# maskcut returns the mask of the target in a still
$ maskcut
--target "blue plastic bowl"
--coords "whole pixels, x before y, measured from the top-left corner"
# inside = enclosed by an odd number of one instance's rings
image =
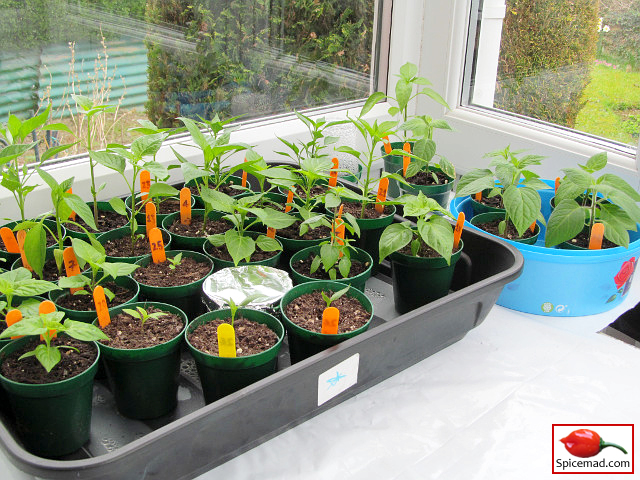
[[[550,316],[579,316],[595,314],[610,310],[621,302],[629,290],[640,253],[640,232],[630,232],[630,242],[628,250],[623,247],[594,251],[569,250],[544,247],[544,238],[546,229],[542,227],[537,243],[533,245],[526,245],[506,240],[519,248],[525,259],[524,268],[520,277],[505,286],[496,304],[512,309],[528,313]],[[453,198],[449,208],[455,217],[462,211],[468,220],[474,215],[469,197]],[[551,212],[549,201],[554,195],[553,189],[539,191],[542,199],[542,212],[547,220]],[[478,229],[466,220],[465,228]],[[545,180],[550,186],[554,183]]]

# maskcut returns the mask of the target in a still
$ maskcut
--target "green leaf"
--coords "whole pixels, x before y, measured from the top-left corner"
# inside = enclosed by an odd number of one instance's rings
[[[400,250],[408,244],[412,239],[414,234],[409,222],[403,222],[401,223],[393,223],[385,228],[380,238],[379,245],[379,259],[382,260],[392,253]]]
[[[574,237],[581,232],[585,224],[585,215],[584,208],[572,199],[565,199],[558,204],[552,213],[547,224],[547,229],[545,237],[545,247],[551,247],[566,241]]]
[[[126,167],[126,163],[125,158],[118,154],[111,153],[103,151],[89,151],[89,155],[91,159],[97,163],[102,165],[110,169],[117,171],[118,173],[123,174]]]
[[[259,249],[263,251],[275,251],[282,250],[282,246],[281,246],[280,242],[265,235],[260,235],[256,240],[256,244]]]
[[[89,278],[83,275],[74,275],[76,276],[68,277],[64,276],[59,278],[58,283],[61,288],[82,288],[86,286],[86,285],[90,285],[91,281]]]
[[[39,316],[32,317],[27,317],[8,327],[0,334],[0,338],[9,338],[13,336],[21,336],[38,335],[46,333],[47,330]]]
[[[235,230],[229,230],[224,234],[225,238],[225,242],[227,249],[233,260],[236,266],[244,259],[251,256],[255,251],[255,242],[251,237],[242,236]]]
[[[48,120],[52,105],[53,104],[49,103],[46,109],[41,113],[24,121],[21,126],[18,135],[20,138],[25,139],[29,135],[35,130],[39,128]]]
[[[34,298],[28,298],[20,303],[17,307],[20,311],[23,318],[33,317],[39,315],[39,307],[41,302]]]
[[[336,151],[349,154],[359,159],[362,154],[362,153],[348,146],[341,146],[336,149]]]
[[[233,198],[221,192],[208,188],[203,188],[201,192],[201,196],[202,200],[210,206],[214,210],[215,210],[227,213],[234,213],[235,210]]]
[[[631,198],[635,202],[640,202],[640,195],[634,188],[621,178],[616,175],[612,174],[604,174],[598,178],[598,185],[606,185],[610,187],[614,188],[622,192]]]
[[[316,272],[320,266],[322,262],[320,255],[316,255],[313,259],[311,264],[310,267],[310,273],[312,274]]]
[[[450,109],[449,105],[448,104],[440,94],[439,94],[434,90],[430,88],[426,88],[420,91],[420,93],[428,96],[438,103],[448,109]],[[443,127],[439,127],[437,128],[441,128]]]
[[[4,148],[0,151],[0,166],[14,159],[19,157],[29,150],[36,146],[39,142],[32,142],[34,143],[25,144],[9,145]]]
[[[37,223],[27,231],[24,244],[24,250],[29,264],[38,275],[41,278],[46,256],[46,235],[44,227],[41,223]]]
[[[70,134],[75,137],[75,134],[66,124],[62,123],[52,123],[42,127],[41,130],[46,131],[63,131]]]
[[[215,235],[208,236],[207,239],[212,245],[216,247],[220,247],[224,245],[225,243],[225,238],[224,234],[213,234]]]
[[[323,244],[320,249],[320,256],[322,261],[323,267],[325,271],[329,271],[335,264],[339,258],[339,251],[337,247],[333,245],[329,244]]]
[[[436,152],[436,145],[434,141],[426,138],[422,138],[414,143],[414,148],[413,153],[422,160],[429,163],[434,156]]]
[[[419,219],[417,223],[417,229],[423,241],[441,255],[446,261],[449,265],[453,247],[453,228],[449,222],[444,218],[440,216],[434,215],[427,220]]]
[[[73,94],[71,96],[78,106],[79,106],[85,111],[91,110],[93,107],[93,101],[87,97],[85,96]]]
[[[35,355],[37,359],[46,370],[48,373],[58,364],[61,359],[61,355],[59,349],[55,347],[48,347],[44,344],[39,344],[35,350]]]
[[[607,164],[607,152],[602,152],[592,156],[587,162],[586,167],[592,173],[599,170],[603,169]]]
[[[64,199],[65,203],[69,206],[71,210],[75,211],[78,215],[88,226],[94,230],[98,230],[91,209],[78,195],[72,194],[66,194]]]
[[[351,262],[350,258],[345,255],[339,260],[338,265],[338,269],[340,272],[343,278],[345,278],[349,277],[351,266]]]
[[[296,219],[294,216],[281,212],[269,207],[262,208],[264,209],[250,208],[247,210],[254,213],[265,226],[277,229],[285,228],[295,223]]]
[[[136,157],[141,159],[146,156],[152,156],[156,154],[161,147],[167,135],[163,133],[158,133],[156,134],[145,135],[135,139],[131,145],[131,151]]]
[[[129,275],[135,271],[140,265],[131,264],[122,262],[115,262],[113,263],[107,262],[102,264],[102,268],[104,271],[104,273],[114,279],[120,277]]]
[[[574,168],[562,169],[565,174],[565,178],[572,182],[577,187],[579,187],[583,190],[585,190],[593,185],[593,178],[586,172],[580,169]]]
[[[631,219],[640,224],[640,207],[638,207],[637,203],[622,191],[615,187],[603,184],[598,185],[598,191],[602,193],[607,198],[622,208]]]
[[[179,195],[179,191],[175,188],[165,183],[158,182],[151,184],[148,194],[150,198],[175,196]]]
[[[126,205],[124,201],[118,197],[114,197],[109,200],[109,203],[116,213],[126,216],[128,215],[128,213]]]
[[[410,99],[412,91],[412,84],[401,78],[397,81],[395,89],[396,99],[397,103],[402,111],[407,105]]]
[[[83,240],[76,238],[72,238],[72,245],[74,252],[79,259],[82,259],[94,266],[98,266],[105,262],[106,258],[104,248],[99,249]]]
[[[505,208],[510,219],[516,228],[520,238],[524,233],[537,218],[541,208],[541,199],[539,193],[535,190],[529,187],[518,187],[511,185],[503,191],[502,196]]]
[[[494,176],[492,171],[488,169],[475,169],[462,176],[459,180],[456,191],[456,197],[460,197],[474,194],[483,190],[493,188],[495,184]]]
[[[48,148],[41,156],[41,163],[54,157],[60,153],[73,147],[79,143],[79,141],[69,144],[60,145]]]
[[[400,67],[399,71],[401,78],[408,82],[412,80],[416,76],[418,69],[416,65],[410,62],[408,62]]]
[[[205,136],[201,131],[197,124],[193,120],[183,117],[178,117],[179,120],[181,120],[191,135],[192,138],[195,143],[201,150],[205,150],[208,146],[207,140]]]
[[[74,338],[81,341],[89,341],[106,340],[110,338],[99,328],[89,323],[76,321],[68,319],[64,323],[65,329],[66,327],[65,333]]]
[[[359,116],[363,116],[367,113],[379,102],[386,98],[386,94],[382,92],[375,92],[369,96],[362,108]]]

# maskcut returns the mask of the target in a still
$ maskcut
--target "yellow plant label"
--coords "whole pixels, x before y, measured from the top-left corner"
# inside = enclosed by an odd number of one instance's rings
[[[237,357],[236,346],[235,332],[232,325],[224,323],[219,325],[217,329],[219,357],[231,357]]]

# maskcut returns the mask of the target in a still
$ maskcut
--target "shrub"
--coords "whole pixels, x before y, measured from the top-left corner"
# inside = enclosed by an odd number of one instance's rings
[[[582,107],[581,98],[582,92],[589,82],[590,69],[595,59],[599,0],[507,0],[506,15],[504,19],[498,71],[498,79],[494,107],[567,127],[574,127],[576,115]]]
[[[640,0],[628,0],[620,3],[613,2],[603,12],[603,25],[609,25],[610,31],[601,34],[602,46],[602,53],[607,57],[616,62],[628,64],[635,69],[640,68]]]

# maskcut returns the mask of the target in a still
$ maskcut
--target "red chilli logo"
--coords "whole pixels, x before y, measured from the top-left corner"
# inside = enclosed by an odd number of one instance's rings
[[[622,447],[616,444],[606,442],[601,438],[599,434],[592,430],[586,429],[579,429],[572,432],[567,436],[560,440],[565,446],[566,450],[575,457],[586,458],[592,457],[598,455],[605,447],[614,447],[620,450],[625,454],[628,452]]]

